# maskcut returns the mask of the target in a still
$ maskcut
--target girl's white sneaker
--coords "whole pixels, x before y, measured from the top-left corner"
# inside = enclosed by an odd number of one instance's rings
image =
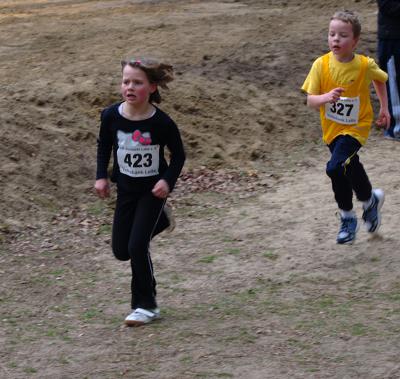
[[[154,320],[160,318],[160,310],[157,308],[149,310],[141,308],[137,308],[130,314],[126,317],[125,321],[125,325],[130,326],[140,326],[149,323]]]

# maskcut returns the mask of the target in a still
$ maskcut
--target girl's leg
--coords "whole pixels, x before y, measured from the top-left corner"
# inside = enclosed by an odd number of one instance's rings
[[[118,260],[126,261],[130,259],[130,255],[128,249],[128,245],[131,233],[132,226],[138,199],[138,195],[130,193],[123,193],[122,191],[118,191],[116,206],[114,213],[114,218],[112,230],[112,249],[115,256]]]
[[[170,221],[167,216],[164,210],[161,213],[152,237],[154,237],[157,235],[162,232],[170,226]]]
[[[153,309],[157,307],[156,298],[156,283],[153,272],[153,264],[150,256],[149,245],[162,211],[165,200],[154,197],[151,193],[145,193],[138,199],[136,207],[128,244],[128,249],[131,260],[132,276],[132,309],[138,308]]]

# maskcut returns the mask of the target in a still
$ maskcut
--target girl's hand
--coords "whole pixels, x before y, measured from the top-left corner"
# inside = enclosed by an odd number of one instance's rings
[[[390,126],[391,119],[390,114],[388,111],[385,111],[381,110],[376,121],[376,125],[379,127],[383,128],[386,130],[388,130]]]
[[[153,195],[159,198],[163,198],[161,199],[167,198],[168,194],[169,196],[170,191],[168,183],[163,179],[160,179],[155,185],[152,190]]]
[[[108,179],[102,178],[104,179],[100,179],[96,180],[94,187],[95,190],[98,196],[102,199],[109,197],[110,193],[110,188],[109,184]]]

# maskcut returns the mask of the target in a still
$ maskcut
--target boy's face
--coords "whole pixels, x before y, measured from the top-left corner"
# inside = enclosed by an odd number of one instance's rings
[[[342,62],[347,62],[353,59],[353,55],[354,49],[358,42],[358,38],[355,38],[353,32],[352,25],[340,20],[334,19],[330,21],[329,27],[328,40],[328,44],[330,49],[338,60]]]

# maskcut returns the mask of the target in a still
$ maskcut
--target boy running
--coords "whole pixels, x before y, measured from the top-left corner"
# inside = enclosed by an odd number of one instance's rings
[[[379,189],[373,189],[366,172],[359,159],[358,151],[366,142],[370,131],[373,119],[373,112],[370,99],[370,82],[374,85],[380,104],[380,111],[376,122],[378,126],[388,128],[390,124],[386,86],[387,74],[381,70],[372,58],[353,53],[360,37],[361,26],[357,17],[352,11],[338,11],[332,17],[329,24],[328,43],[330,52],[316,59],[302,87],[303,91],[307,93],[307,105],[320,111],[323,140],[329,147],[331,156],[326,168],[327,175],[331,178],[334,195],[339,208],[341,223],[337,239],[338,244],[352,243],[355,239],[358,228],[357,216],[353,208],[353,190],[358,200],[363,203],[363,213],[362,218],[369,233],[377,232],[381,222],[380,210],[384,201],[384,192]]]

